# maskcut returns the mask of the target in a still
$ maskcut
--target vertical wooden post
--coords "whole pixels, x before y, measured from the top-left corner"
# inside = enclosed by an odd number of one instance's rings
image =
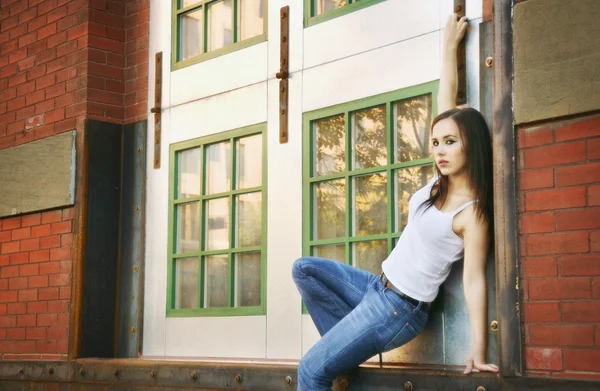
[[[161,132],[161,109],[162,87],[162,51],[155,54],[155,104],[151,111],[154,115],[154,168],[156,169],[160,168]]]
[[[281,7],[280,14],[281,33],[280,36],[280,71],[275,76],[280,79],[279,86],[279,133],[280,143],[288,143],[288,87],[289,46],[289,6]]]
[[[457,99],[456,104],[461,105],[466,104],[467,100],[466,66],[466,49],[465,38],[459,44],[457,50],[457,58],[458,80]],[[460,17],[465,16],[465,6],[466,0],[454,0],[454,12]]]

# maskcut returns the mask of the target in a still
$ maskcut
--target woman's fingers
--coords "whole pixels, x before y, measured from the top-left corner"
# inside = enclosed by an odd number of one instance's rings
[[[474,363],[472,359],[470,359],[467,361],[466,370],[465,369],[464,374],[470,374],[472,372]]]
[[[476,365],[476,368],[482,371],[497,372],[498,372],[499,368],[496,365],[492,364],[488,364],[483,363]]]

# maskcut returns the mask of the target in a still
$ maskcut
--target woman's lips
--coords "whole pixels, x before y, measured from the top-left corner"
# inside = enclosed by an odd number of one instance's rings
[[[438,162],[438,166],[444,167],[445,166],[449,163],[447,162],[449,161],[441,160]]]

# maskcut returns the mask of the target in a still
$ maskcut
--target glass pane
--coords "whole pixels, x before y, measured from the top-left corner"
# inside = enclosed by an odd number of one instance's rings
[[[403,169],[397,171],[397,184],[395,197],[397,207],[395,215],[396,215],[396,231],[402,231],[408,222],[408,217],[409,199],[414,193],[429,182],[433,177],[433,168],[432,164],[427,166]]]
[[[353,169],[359,169],[379,166],[383,166],[387,164],[387,142],[386,119],[386,110],[384,105],[355,112],[352,115],[352,138],[353,146],[352,150],[353,158]]]
[[[264,25],[263,18],[263,12],[264,0],[238,0],[238,41],[247,39],[262,34]]]
[[[232,21],[233,15],[232,0],[224,0],[210,4],[208,10],[208,51],[210,51],[218,49],[233,43],[233,34]]]
[[[199,219],[199,202],[195,202],[176,206],[177,216],[176,248],[176,253],[197,252],[199,249],[200,228]]]
[[[260,252],[256,252],[252,253],[240,253],[236,255],[236,270],[235,279],[236,296],[235,307],[246,306],[259,306],[261,303],[261,292],[260,288],[261,280],[261,256]]]
[[[203,53],[203,9],[200,8],[195,11],[180,16],[180,24],[181,28],[180,35],[180,60],[184,60]]]
[[[213,194],[231,190],[231,146],[229,141],[211,145],[206,149],[207,173],[206,171],[207,183],[207,194]]]
[[[241,195],[236,197],[236,247],[240,247],[257,246],[261,245],[262,221],[261,207],[262,199],[262,194],[259,192]]]
[[[245,137],[237,140],[236,145],[237,161],[236,174],[237,178],[236,185],[236,189],[240,189],[259,186],[262,184],[262,135],[253,135],[255,136]]]
[[[361,242],[353,243],[353,265],[359,268],[373,273],[377,275],[381,274],[381,263],[386,259],[388,254],[387,247],[387,240],[377,240],[375,241]]]
[[[198,148],[197,148],[177,153],[178,175],[178,190],[177,199],[200,196],[200,149]]]
[[[228,307],[229,276],[229,264],[227,255],[219,255],[206,257],[205,273],[206,277],[205,290],[205,307]]]
[[[347,0],[313,0],[314,16],[323,14],[324,13],[343,6],[347,4]]]
[[[326,181],[317,183],[313,185],[314,225],[314,239],[327,239],[345,237],[346,194],[345,193],[346,186],[344,178],[338,180]]]
[[[198,308],[198,259],[196,258],[175,259],[175,309],[186,308]]]
[[[387,224],[387,174],[384,172],[370,175],[360,176],[353,178],[354,189],[353,228],[353,234],[356,236],[362,236],[386,233],[388,229]]]
[[[314,175],[326,175],[332,173],[345,171],[346,168],[345,159],[346,150],[345,145],[345,122],[344,115],[341,115],[319,120],[313,123],[315,145],[315,149],[313,167]]]
[[[317,246],[313,247],[313,256],[320,257],[345,263],[345,244],[335,245]]]
[[[394,104],[394,117],[396,120],[395,142],[396,146],[396,151],[395,162],[402,162],[430,157],[431,153],[430,132],[432,117],[432,102],[431,95],[425,95],[423,96],[409,99],[398,102]]]
[[[229,225],[230,203],[229,197],[206,201],[206,250],[229,249]]]

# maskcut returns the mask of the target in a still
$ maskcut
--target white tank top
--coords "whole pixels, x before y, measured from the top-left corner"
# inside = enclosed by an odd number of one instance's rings
[[[420,301],[432,302],[438,294],[439,287],[449,275],[453,263],[463,257],[464,251],[464,244],[463,239],[456,235],[452,228],[454,216],[476,201],[469,201],[453,211],[442,212],[433,205],[427,209],[418,207],[429,198],[432,187],[436,180],[435,179],[416,192],[409,201],[409,216],[408,223],[392,252],[382,264],[382,268],[386,276],[391,283],[405,294]]]

